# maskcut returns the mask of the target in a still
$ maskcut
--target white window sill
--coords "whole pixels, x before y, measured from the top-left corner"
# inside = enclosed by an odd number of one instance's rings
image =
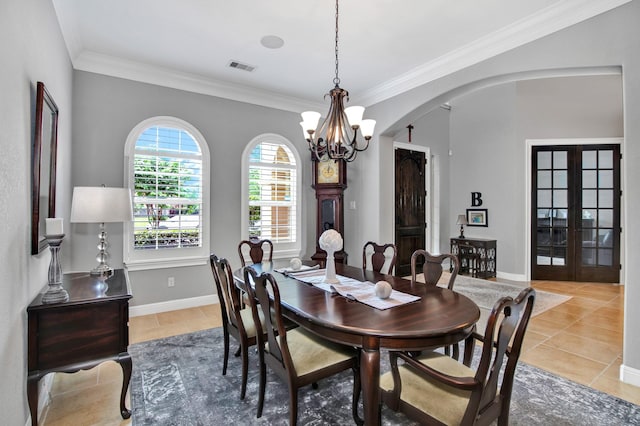
[[[196,266],[204,265],[208,264],[209,258],[208,256],[204,257],[193,257],[178,259],[159,259],[155,260],[133,261],[125,262],[126,268],[130,271],[136,271],[158,269],[181,267]]]

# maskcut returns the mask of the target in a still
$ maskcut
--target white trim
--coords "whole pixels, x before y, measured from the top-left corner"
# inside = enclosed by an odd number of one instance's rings
[[[184,309],[214,304],[220,304],[217,295],[206,295],[208,296],[203,296],[181,299],[167,301],[142,305],[129,306],[129,316],[134,317]]]
[[[433,244],[433,235],[432,228],[434,227],[432,222],[433,214],[433,205],[436,204],[439,211],[439,200],[433,198],[435,188],[432,188],[432,182],[437,180],[433,178],[431,149],[429,147],[401,142],[393,141],[393,153],[397,148],[419,152],[423,152],[427,161],[425,167],[425,188],[426,192],[425,203],[425,222],[427,225],[425,228],[425,248],[430,251],[438,253],[440,251],[438,247]],[[392,168],[392,188],[394,188],[394,204],[395,202],[395,153],[390,160],[394,162]],[[393,230],[394,240],[396,235],[395,226],[395,210],[394,213],[394,232]]]
[[[622,364],[620,367],[620,380],[624,383],[640,387],[640,370]]]
[[[525,172],[525,221],[524,225],[525,261],[525,267],[524,276],[526,281],[531,280],[531,204],[531,171],[532,150],[533,146],[575,145],[619,144],[623,146],[623,138],[563,138],[561,139],[526,139],[524,166]],[[623,250],[623,242],[621,239],[620,244],[620,249]],[[621,190],[625,188],[621,179]],[[621,204],[621,216],[624,209]],[[621,271],[621,278],[625,275]]]
[[[243,240],[249,238],[249,209],[248,188],[249,184],[248,179],[250,162],[249,157],[254,148],[259,144],[265,142],[270,142],[285,145],[291,152],[294,157],[296,174],[295,190],[296,210],[296,241],[289,243],[277,243],[273,241],[274,249],[273,258],[299,257],[302,249],[302,183],[303,165],[299,154],[294,144],[284,137],[278,134],[270,133],[264,133],[255,137],[246,145],[241,157],[241,188],[240,235]]]
[[[124,176],[125,187],[132,188],[134,181],[134,174],[132,164],[136,143],[139,137],[146,129],[156,126],[180,129],[189,133],[195,140],[201,151],[202,173],[202,204],[201,210],[202,230],[201,237],[203,246],[175,249],[137,251],[133,249],[133,222],[124,223],[123,248],[123,261],[127,266],[129,270],[141,270],[183,266],[199,265],[206,263],[210,252],[210,238],[211,232],[210,213],[210,164],[211,160],[207,141],[197,128],[185,121],[171,116],[156,116],[144,120],[136,125],[128,134],[124,148]]]
[[[135,271],[181,267],[205,265],[209,263],[209,257],[186,257],[184,258],[162,259],[156,259],[137,261],[130,261],[124,263],[128,271]]]
[[[518,274],[503,272],[497,271],[496,273],[496,277],[502,279],[504,279],[512,281],[520,281],[524,282],[528,280],[527,279],[526,276],[522,274]]]
[[[475,40],[468,44],[417,67],[405,73],[368,90],[363,96],[354,97],[354,102],[368,106],[375,104],[473,65],[578,23],[627,3],[632,0],[568,0],[562,2],[558,2],[534,14],[513,23],[495,32]]]

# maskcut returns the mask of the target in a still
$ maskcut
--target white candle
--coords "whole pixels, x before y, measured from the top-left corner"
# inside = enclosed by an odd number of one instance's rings
[[[63,233],[63,219],[61,218],[46,218],[46,235],[62,235]]]

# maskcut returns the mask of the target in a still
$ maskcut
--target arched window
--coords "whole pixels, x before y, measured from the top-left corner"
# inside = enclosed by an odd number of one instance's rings
[[[274,257],[288,257],[299,256],[301,248],[300,233],[301,202],[300,197],[301,178],[300,173],[300,158],[292,144],[282,136],[274,134],[263,134],[253,139],[247,146],[243,154],[242,219],[242,238],[247,239],[253,237],[272,240],[274,247]]]
[[[129,134],[125,147],[125,165],[127,172],[127,184],[133,194],[134,212],[134,223],[128,225],[125,233],[124,262],[130,270],[193,265],[206,263],[209,252],[209,154],[207,144],[200,132],[188,123],[173,117],[154,117],[141,122]]]

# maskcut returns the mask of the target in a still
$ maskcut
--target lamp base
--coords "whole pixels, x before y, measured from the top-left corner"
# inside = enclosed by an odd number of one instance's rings
[[[113,274],[114,269],[108,265],[106,264],[100,264],[90,271],[90,275],[93,276],[109,276]]]

